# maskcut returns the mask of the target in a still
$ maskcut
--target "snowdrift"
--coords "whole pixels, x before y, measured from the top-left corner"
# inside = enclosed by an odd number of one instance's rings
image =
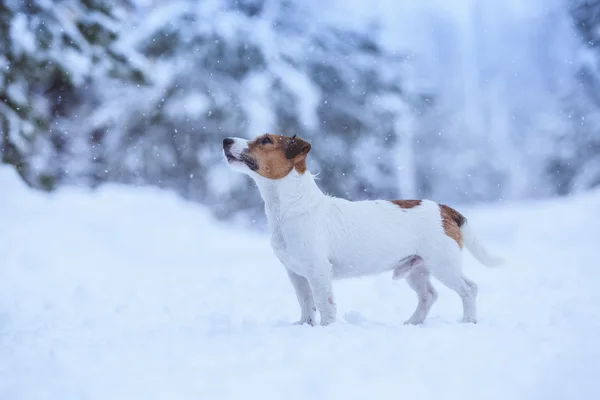
[[[336,283],[340,322],[326,328],[289,325],[299,317],[295,297],[282,267],[271,253],[267,238],[216,223],[203,208],[158,189],[106,186],[98,190],[66,189],[50,195],[31,191],[21,183],[12,169],[0,166],[0,399],[328,399],[362,398],[383,399],[547,399],[600,398],[598,383],[600,347],[600,256],[597,248],[600,237],[600,192],[547,201],[461,209],[490,249],[508,258],[503,269],[489,270],[465,255],[465,273],[479,283],[479,325],[459,325],[461,309],[458,297],[434,281],[441,295],[425,325],[418,327],[401,325],[414,309],[416,298],[403,281],[392,281],[391,274]]]

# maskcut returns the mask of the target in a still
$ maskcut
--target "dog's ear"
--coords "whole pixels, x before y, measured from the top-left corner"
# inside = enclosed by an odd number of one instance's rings
[[[300,155],[306,155],[311,149],[310,143],[298,138],[297,139],[295,134],[286,144],[285,153],[287,159],[292,159]]]

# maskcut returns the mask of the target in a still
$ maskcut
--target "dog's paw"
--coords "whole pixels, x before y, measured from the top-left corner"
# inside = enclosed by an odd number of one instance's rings
[[[299,325],[297,326],[304,325],[309,325],[313,326],[315,325],[314,318],[310,317],[306,318],[302,318],[299,320],[293,323],[293,325]]]
[[[336,322],[336,318],[334,317],[325,318],[321,317],[320,325],[323,326],[327,326]]]
[[[411,318],[407,320],[402,324],[407,325],[419,325],[423,324],[424,320],[420,320],[415,318]]]

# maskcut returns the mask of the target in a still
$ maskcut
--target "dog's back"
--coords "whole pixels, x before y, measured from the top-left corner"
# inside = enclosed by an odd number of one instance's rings
[[[425,254],[433,249],[441,250],[457,246],[456,242],[443,234],[439,206],[434,202],[425,200],[414,206],[403,208],[392,202],[382,200],[353,202],[341,199],[330,198],[330,204],[324,206],[323,214],[316,218],[317,229],[326,231],[325,236],[328,241],[328,255],[333,265],[334,277],[340,278],[374,274],[393,270],[400,260],[415,254]]]

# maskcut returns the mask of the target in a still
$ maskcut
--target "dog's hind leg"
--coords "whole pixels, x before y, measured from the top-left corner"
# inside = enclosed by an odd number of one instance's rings
[[[430,277],[430,273],[422,262],[411,270],[406,279],[410,287],[416,292],[418,300],[417,307],[413,314],[404,324],[419,324],[423,323],[438,296],[437,292],[431,283]]]
[[[420,256],[416,255],[411,255],[401,260],[396,266],[393,271],[392,279],[397,280],[401,279],[405,279],[413,269],[419,266],[423,265],[423,260]]]
[[[431,269],[433,276],[449,288],[455,291],[460,297],[462,301],[463,311],[463,317],[461,322],[466,323],[477,323],[476,299],[478,291],[477,285],[472,281],[462,275],[460,258],[453,262],[447,261],[436,265],[436,267]]]

